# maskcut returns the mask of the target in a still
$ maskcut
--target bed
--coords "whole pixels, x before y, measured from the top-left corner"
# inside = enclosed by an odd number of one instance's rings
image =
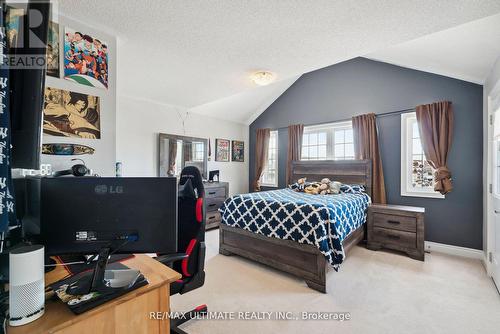
[[[364,186],[365,193],[354,192],[337,195],[310,195],[286,189],[233,196],[227,200],[221,208],[222,222],[220,226],[220,243],[219,252],[224,255],[234,254],[250,259],[303,278],[310,288],[325,293],[327,289],[326,284],[326,272],[329,264],[337,271],[347,252],[364,238],[366,217],[366,210],[370,202],[371,190],[371,160],[348,160],[346,161],[294,161],[291,166],[290,180],[296,180],[306,176],[308,181],[318,181],[325,177],[347,184],[358,184]]]

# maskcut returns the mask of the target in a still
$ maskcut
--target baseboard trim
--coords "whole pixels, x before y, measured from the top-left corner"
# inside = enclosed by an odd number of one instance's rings
[[[488,257],[483,253],[483,260],[482,258],[483,265],[488,276],[490,277],[493,275],[491,275],[488,261]]]
[[[480,250],[457,246],[427,241],[425,241],[425,251],[430,252],[434,252],[447,254],[452,255],[484,261],[484,251]]]

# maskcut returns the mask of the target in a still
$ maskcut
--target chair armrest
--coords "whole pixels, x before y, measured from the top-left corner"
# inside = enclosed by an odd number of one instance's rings
[[[158,261],[164,264],[170,264],[184,259],[188,257],[188,255],[184,253],[173,253],[175,254],[171,254],[161,255],[155,258]]]

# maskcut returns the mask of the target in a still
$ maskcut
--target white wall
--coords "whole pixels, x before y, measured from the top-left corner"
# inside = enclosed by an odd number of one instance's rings
[[[123,162],[123,176],[158,176],[158,132],[206,138],[210,138],[212,146],[212,161],[208,162],[208,170],[220,169],[221,180],[230,182],[230,194],[248,192],[248,126],[199,114],[187,113],[186,109],[157,103],[152,101],[118,95],[119,89],[119,78],[130,80],[127,76],[127,64],[117,64],[119,53],[116,36],[105,33],[102,28],[92,28],[77,20],[60,13],[56,19],[60,25],[61,40],[65,26],[95,36],[108,44],[110,52],[109,67],[109,90],[90,87],[62,79],[47,77],[46,86],[99,96],[101,104],[101,139],[95,140],[44,135],[42,143],[74,143],[87,145],[96,149],[95,154],[69,157],[42,155],[41,163],[50,163],[54,170],[67,169],[75,163],[70,160],[75,157],[82,158],[88,166],[101,176],[115,176],[115,161]],[[245,162],[215,162],[215,138],[245,141]],[[61,42],[60,56],[64,57],[63,46]],[[61,59],[61,75],[63,72],[63,64]],[[182,125],[184,118],[185,130]]]
[[[86,139],[43,135],[43,143],[73,143],[86,145],[94,148],[96,152],[92,155],[69,156],[60,156],[42,155],[41,159],[41,163],[46,164],[51,164],[54,170],[67,169],[76,163],[71,161],[71,158],[81,158],[86,162],[87,166],[97,173],[102,176],[115,176],[116,134],[116,70],[117,72],[116,62],[117,46],[116,37],[99,30],[94,29],[59,13],[55,18],[58,22],[60,26],[60,65],[61,76],[63,76],[63,58],[64,54],[62,41],[65,26],[86,33],[107,43],[109,52],[109,86],[107,90],[98,88],[91,87],[65,80],[47,76],[46,83],[46,87],[58,88],[76,92],[88,94],[100,97],[101,123],[101,139]]]
[[[117,127],[117,150],[116,158],[123,163],[123,176],[158,176],[158,133],[164,133],[191,136],[211,139],[212,151],[212,159],[208,163],[208,170],[219,169],[221,181],[228,181],[230,185],[230,194],[243,193],[248,191],[248,126],[193,113],[188,113],[187,109],[158,103],[152,101],[118,95]],[[215,162],[215,138],[235,140],[241,140],[245,142],[245,162]]]

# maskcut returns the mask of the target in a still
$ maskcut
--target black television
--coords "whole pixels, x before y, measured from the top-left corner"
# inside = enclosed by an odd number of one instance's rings
[[[34,66],[21,68],[17,66],[11,66],[9,70],[9,109],[11,121],[12,147],[11,168],[39,169],[40,162],[44,96],[46,70],[44,66]],[[7,55],[12,59],[18,60],[25,56],[29,57],[35,56],[39,62],[42,58],[46,62],[46,49],[50,16],[50,3],[45,0],[30,0],[24,9],[24,15],[19,18],[19,28],[15,45],[10,45],[7,50]],[[8,18],[9,12],[17,5],[8,3],[3,12],[5,23]]]

